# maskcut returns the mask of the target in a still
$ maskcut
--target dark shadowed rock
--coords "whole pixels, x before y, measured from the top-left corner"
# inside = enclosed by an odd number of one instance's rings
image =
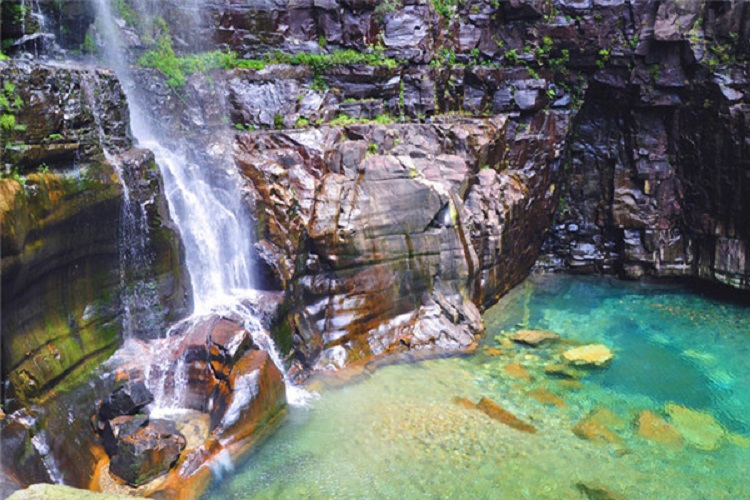
[[[130,381],[105,398],[99,406],[98,412],[100,420],[109,420],[119,416],[134,415],[141,412],[145,406],[154,401],[153,396],[143,381]]]
[[[177,461],[186,443],[185,438],[176,430],[174,422],[160,419],[153,419],[147,425],[126,436],[118,441],[117,453],[110,462],[110,472],[122,479],[132,486],[137,486],[167,472]]]

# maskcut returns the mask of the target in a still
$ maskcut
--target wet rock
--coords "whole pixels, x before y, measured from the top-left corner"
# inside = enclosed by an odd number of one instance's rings
[[[104,422],[100,434],[105,450],[111,456],[116,455],[118,448],[118,444],[120,440],[134,433],[149,423],[149,417],[145,415],[137,415],[135,416],[120,416]]]
[[[166,420],[154,419],[146,426],[125,437],[118,442],[117,453],[110,462],[110,472],[122,479],[132,486],[138,486],[158,476],[166,473],[177,462],[186,443],[185,438],[177,432],[174,422]]]
[[[536,434],[536,428],[532,425],[519,419],[514,415],[503,408],[493,401],[483,396],[475,407],[491,418],[517,430],[533,434]]]
[[[283,378],[266,351],[252,350],[246,352],[232,368],[228,380],[218,385],[211,396],[212,400],[209,411],[212,428],[216,436],[227,442],[240,441],[250,436],[279,415],[286,406],[286,392]]]
[[[588,366],[601,367],[606,365],[612,360],[614,356],[610,349],[601,344],[592,344],[568,350],[563,353],[565,360],[577,366]]]
[[[101,420],[109,420],[120,416],[135,415],[143,411],[146,405],[147,405],[155,400],[143,381],[128,381],[102,401],[98,410],[98,415]]]
[[[684,443],[680,432],[673,426],[651,411],[645,410],[639,414],[636,424],[638,435],[644,438],[667,446],[676,447],[682,447]]]
[[[560,339],[559,335],[553,332],[546,330],[522,330],[512,335],[511,339],[515,342],[535,347],[545,343],[550,343]]]
[[[504,371],[509,375],[516,378],[527,381],[531,381],[531,376],[528,371],[523,365],[519,364],[508,364],[503,367]]]
[[[672,423],[682,436],[687,444],[699,449],[708,451],[715,450],[719,448],[725,436],[725,430],[711,415],[687,408],[683,406],[669,403],[666,407],[666,411],[669,416]]]

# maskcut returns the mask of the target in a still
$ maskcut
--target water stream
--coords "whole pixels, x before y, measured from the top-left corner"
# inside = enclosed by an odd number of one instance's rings
[[[192,286],[194,306],[193,319],[215,312],[234,312],[240,314],[246,323],[258,322],[248,309],[242,306],[242,300],[253,292],[251,222],[245,215],[239,189],[239,176],[231,159],[201,155],[191,155],[187,144],[181,149],[168,147],[170,131],[158,129],[156,120],[149,119],[153,114],[146,104],[147,100],[136,83],[120,35],[120,29],[115,21],[110,0],[93,0],[97,16],[97,29],[101,38],[102,58],[117,75],[121,82],[129,104],[132,132],[139,146],[153,151],[162,175],[171,216],[178,227],[185,247],[186,263]],[[156,385],[151,387],[156,397],[155,405],[157,409],[177,408],[181,405],[181,384],[187,383],[186,367],[179,364],[173,369],[162,364],[171,362],[157,352],[161,344],[153,343],[155,351],[147,356],[154,362],[163,366],[150,367],[161,374]],[[267,349],[280,370],[285,373],[284,366],[271,338],[262,339],[261,346]],[[298,391],[288,384],[292,403],[296,400],[294,396]],[[175,391],[165,391],[166,383],[175,383]],[[200,163],[192,158],[202,158]]]
[[[680,286],[639,284],[594,278],[533,277],[484,314],[488,329],[475,355],[380,367],[369,378],[343,386],[322,385],[321,398],[308,409],[292,408],[285,424],[259,450],[214,484],[205,498],[586,498],[584,491],[604,490],[624,498],[749,498],[750,486],[745,477],[750,467],[750,368],[746,362],[750,351],[750,306],[698,295]],[[549,375],[544,368],[560,362],[560,352],[582,343],[605,343],[616,355],[607,368],[587,371],[577,379]],[[521,432],[487,417],[484,413],[452,402],[458,396],[475,402],[486,396],[536,428],[536,434]],[[556,330],[564,340],[537,349],[514,344],[508,336],[522,328]],[[649,411],[684,436],[680,440],[659,442],[644,437],[638,422]],[[592,414],[599,414],[607,439],[591,440],[577,436],[573,429]]]

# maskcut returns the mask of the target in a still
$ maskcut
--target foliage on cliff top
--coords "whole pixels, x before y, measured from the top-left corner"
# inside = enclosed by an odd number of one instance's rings
[[[268,64],[283,64],[302,65],[310,67],[316,78],[332,67],[341,65],[360,64],[385,67],[391,69],[398,67],[400,62],[384,55],[382,49],[375,47],[371,53],[365,53],[352,50],[337,50],[330,53],[313,54],[309,53],[288,54],[277,52],[267,55],[265,59],[242,59],[232,52],[215,51],[179,56],[175,53],[169,33],[165,30],[156,38],[153,48],[142,55],[137,62],[139,66],[159,70],[167,79],[166,84],[176,90],[186,85],[186,75],[217,69],[233,69],[238,68],[260,70]]]

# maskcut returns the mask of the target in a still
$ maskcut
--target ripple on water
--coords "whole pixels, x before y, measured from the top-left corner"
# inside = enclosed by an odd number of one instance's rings
[[[475,356],[433,360],[414,365],[393,365],[380,368],[370,377],[353,385],[327,389],[307,408],[291,408],[286,424],[252,455],[236,466],[234,473],[214,482],[207,498],[502,498],[577,498],[603,490],[629,498],[750,498],[750,485],[744,479],[750,467],[750,442],[747,438],[750,418],[750,394],[743,389],[750,380],[747,356],[750,346],[750,311],[744,306],[704,298],[674,287],[652,287],[599,280],[555,276],[534,278],[515,290],[485,314],[488,330]],[[545,374],[544,366],[560,362],[562,351],[580,343],[602,343],[613,350],[616,358],[605,368],[589,372],[569,371],[580,380]],[[537,428],[537,434],[518,432],[472,407],[483,396]],[[508,336],[520,328],[556,330],[564,339],[537,349],[513,344]],[[580,438],[572,430],[584,420],[594,434],[614,437],[596,442]],[[648,438],[665,426],[668,445]],[[638,422],[643,419],[653,427],[639,435]],[[695,435],[708,426],[713,431],[710,436]]]

